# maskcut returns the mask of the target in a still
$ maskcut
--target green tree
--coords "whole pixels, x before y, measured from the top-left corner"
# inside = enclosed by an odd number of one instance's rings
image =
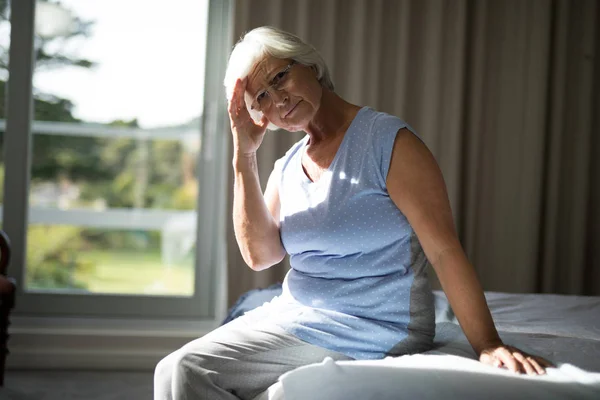
[[[77,281],[74,277],[74,270],[91,270],[94,266],[79,259],[77,248],[82,242],[81,228],[66,226],[34,226],[29,228],[27,256],[28,262],[26,279],[28,287],[53,288],[85,288],[85,283]],[[32,181],[43,181],[54,177],[61,173],[65,173],[71,176],[85,176],[93,170],[97,173],[99,157],[87,151],[96,148],[95,144],[90,146],[89,139],[85,140],[75,137],[53,137],[45,135],[35,135],[32,149]],[[73,16],[72,29],[64,34],[51,37],[35,36],[35,61],[37,70],[73,66],[90,69],[94,65],[91,61],[67,54],[63,50],[70,40],[79,36],[88,36],[93,23]],[[81,122],[72,115],[73,105],[71,101],[54,95],[34,90],[33,96],[34,106],[34,120],[42,121]],[[9,48],[0,44],[0,101],[0,119],[6,119],[6,108],[5,103],[9,61]],[[10,9],[8,0],[0,0],[0,27],[8,31],[10,24]],[[3,163],[3,147],[0,139],[0,163]],[[2,164],[2,176],[5,169]]]
[[[81,200],[90,201],[100,198],[104,199],[109,207],[137,207],[191,209],[195,204],[197,185],[194,177],[184,171],[194,170],[189,165],[189,155],[185,155],[179,142],[171,140],[154,140],[150,142],[141,142],[129,138],[109,139],[103,138],[48,135],[35,135],[33,139],[31,177],[33,184],[55,180],[60,177],[81,183]],[[92,61],[65,52],[70,41],[79,37],[90,37],[94,21],[85,21],[72,14],[72,29],[62,34],[49,37],[36,36],[35,52],[36,58],[36,71],[73,66],[92,69],[96,64]],[[72,123],[83,122],[73,116],[73,103],[68,99],[34,90],[34,120]],[[8,49],[0,47],[0,75],[8,71]],[[9,22],[8,0],[0,0],[0,24]],[[116,120],[109,125],[116,127],[139,128],[138,120],[127,121]],[[0,97],[5,98],[6,82],[0,80]],[[4,104],[0,101],[0,119],[7,118]],[[45,0],[44,3],[60,4],[60,2]],[[0,158],[2,153],[0,140]]]
[[[81,191],[79,201],[86,203],[101,199],[111,208],[122,208],[133,207],[191,209],[195,207],[198,183],[194,174],[195,156],[184,152],[182,144],[175,140],[162,140],[142,141],[130,138],[104,138],[41,134],[33,136],[31,177],[33,185],[45,182],[55,182],[60,177],[77,183]],[[28,284],[40,287],[68,287],[85,288],[84,283],[73,281],[73,270],[94,268],[81,260],[79,248],[89,248],[122,246],[129,249],[132,242],[131,232],[113,232],[107,233],[102,230],[60,226],[38,226],[29,228],[28,269]],[[72,29],[62,34],[49,37],[35,36],[36,71],[67,67],[92,68],[96,66],[94,62],[68,52],[69,44],[75,38],[87,37],[92,34],[93,22],[83,20],[73,14]],[[34,120],[70,123],[87,123],[73,116],[74,104],[68,99],[34,89]],[[2,77],[8,76],[8,48],[3,48],[0,42],[0,97],[5,99],[6,83]],[[7,0],[0,0],[0,25],[9,23],[9,9]],[[129,121],[117,120],[108,125],[114,127],[139,128],[138,120],[134,119]],[[0,100],[0,119],[7,118],[4,103]],[[157,233],[150,233],[150,243],[156,245],[158,238]],[[57,1],[44,0],[45,3],[61,4]],[[0,173],[3,174],[2,162],[0,158]],[[0,139],[0,156],[2,158],[2,143]]]
[[[36,135],[33,142],[32,151],[33,164],[31,174],[33,181],[42,181],[64,174],[75,179],[82,177],[94,176],[98,179],[106,178],[98,168],[99,156],[96,150],[100,143],[97,139],[70,137],[55,137],[44,135]],[[91,61],[72,54],[67,54],[65,49],[71,40],[78,37],[89,37],[93,25],[93,21],[85,21],[72,14],[71,30],[51,37],[35,36],[35,59],[36,71],[69,66],[74,66],[84,68],[92,68],[95,64]],[[54,95],[34,90],[33,96],[34,104],[34,120],[40,121],[81,122],[72,115],[73,105],[71,101]],[[8,76],[9,50],[5,47],[0,45],[0,76]],[[10,8],[7,0],[0,0],[0,25],[10,24]],[[0,99],[6,99],[6,81],[0,79]],[[0,119],[6,119],[6,111],[4,102],[0,100]],[[41,0],[40,2],[61,5],[58,1]],[[0,146],[0,154],[4,153]]]
[[[42,69],[62,67],[71,65],[86,68],[92,67],[94,64],[92,61],[78,57],[72,54],[67,54],[65,49],[71,39],[82,36],[87,37],[90,35],[94,22],[84,20],[73,14],[69,31],[49,37],[45,37],[38,34],[35,38],[35,52],[36,68]],[[4,24],[9,23],[10,18],[10,8],[8,0],[0,0],[0,24]],[[0,70],[8,70],[8,48],[0,47]],[[38,0],[38,3],[46,3],[60,5],[60,1],[42,0]]]

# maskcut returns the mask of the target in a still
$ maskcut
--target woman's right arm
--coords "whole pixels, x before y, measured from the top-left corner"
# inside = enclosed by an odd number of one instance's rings
[[[279,234],[279,206],[278,183],[273,172],[270,177],[264,196],[261,191],[257,165],[256,152],[261,144],[269,121],[264,117],[258,124],[253,121],[248,112],[244,98],[247,80],[237,80],[228,108],[233,138],[234,199],[233,204],[233,217],[235,237],[245,262],[254,270],[261,271],[279,262],[286,256]]]
[[[279,202],[278,185],[275,172],[271,173],[264,196],[261,191],[257,166],[256,153],[248,156],[235,156],[233,161],[234,173],[234,195],[233,216],[235,236],[245,262],[254,270],[258,271],[263,270],[281,261],[285,255],[285,251],[281,242],[279,228]]]

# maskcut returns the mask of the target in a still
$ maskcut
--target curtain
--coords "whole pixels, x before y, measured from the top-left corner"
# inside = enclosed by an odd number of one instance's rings
[[[481,1],[477,0],[238,0],[235,7],[234,39],[257,26],[272,25],[296,34],[316,47],[329,65],[337,93],[350,102],[393,114],[407,121],[422,136],[439,163],[446,182],[459,237],[486,290],[512,292],[600,295],[600,168],[599,164],[600,68],[600,7],[596,1],[538,0]],[[244,291],[282,280],[289,265],[287,261],[257,274],[244,264],[233,235],[233,226],[230,219],[228,239],[229,300],[231,304]],[[279,131],[269,132],[257,154],[263,190],[274,162],[303,135]],[[440,288],[434,273],[430,271],[433,287]]]

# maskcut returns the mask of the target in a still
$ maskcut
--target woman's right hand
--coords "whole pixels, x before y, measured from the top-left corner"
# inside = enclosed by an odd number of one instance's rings
[[[269,121],[264,115],[258,124],[254,121],[248,112],[244,97],[247,84],[247,78],[236,80],[232,97],[229,103],[228,110],[233,138],[234,151],[234,155],[248,156],[254,154],[262,143]]]

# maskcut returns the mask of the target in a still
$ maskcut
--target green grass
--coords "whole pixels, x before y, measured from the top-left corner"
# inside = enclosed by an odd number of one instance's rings
[[[193,260],[190,256],[180,263],[170,267],[163,265],[159,251],[87,251],[81,255],[81,259],[96,265],[88,271],[79,271],[75,273],[75,278],[84,284],[90,292],[99,293],[111,293],[157,295],[193,295],[194,273]]]

